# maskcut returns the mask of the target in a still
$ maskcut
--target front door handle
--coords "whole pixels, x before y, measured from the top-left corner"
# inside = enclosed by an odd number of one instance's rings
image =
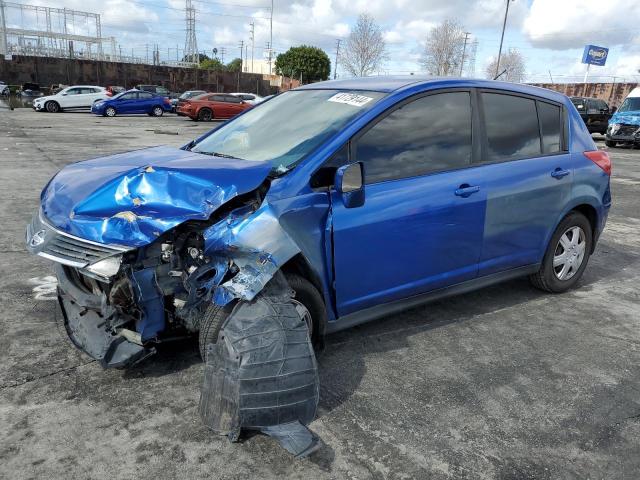
[[[480,191],[480,187],[478,186],[471,186],[467,184],[462,184],[459,188],[455,190],[455,195],[458,196],[465,198],[468,197],[474,193],[476,193]]]
[[[565,169],[560,168],[556,168],[551,174],[551,176],[557,179],[560,179],[570,174],[570,171]]]

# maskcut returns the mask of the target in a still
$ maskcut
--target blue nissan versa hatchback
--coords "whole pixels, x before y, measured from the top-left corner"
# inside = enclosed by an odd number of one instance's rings
[[[606,153],[598,150],[570,99],[545,89],[492,81],[406,77],[377,77],[327,81],[282,93],[180,148],[154,147],[71,164],[60,171],[41,192],[41,207],[26,230],[28,250],[53,261],[59,281],[59,299],[71,341],[106,367],[128,366],[152,353],[156,343],[186,332],[199,332],[202,356],[237,308],[255,303],[276,278],[293,293],[287,302],[306,323],[315,343],[325,335],[433,299],[528,275],[536,288],[561,293],[578,283],[604,227],[611,202],[609,185],[611,164]]]

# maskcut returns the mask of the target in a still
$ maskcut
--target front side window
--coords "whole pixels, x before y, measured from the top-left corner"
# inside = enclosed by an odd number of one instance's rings
[[[271,162],[274,174],[284,174],[325,142],[338,133],[351,121],[368,110],[386,94],[381,92],[313,89],[284,92],[265,103],[224,124],[190,150],[198,153],[229,156],[247,160]]]
[[[402,106],[381,120],[356,141],[355,160],[363,162],[367,183],[371,183],[426,174],[465,167],[471,163],[472,148],[471,99],[468,91],[435,94],[423,97]]]
[[[481,93],[484,110],[484,120],[486,132],[487,161],[491,162],[506,161],[537,156],[541,155],[541,148],[539,127],[535,100],[506,94]]]
[[[146,92],[141,92],[139,93],[138,94],[138,98],[141,99],[149,99],[153,97],[154,96],[150,93]]]
[[[123,100],[132,100],[137,98],[137,93],[133,92],[131,92],[129,93],[121,94],[118,98],[118,99]]]
[[[75,95],[80,94],[81,89],[79,88],[72,88],[67,90],[64,92],[68,95]]]
[[[538,102],[538,113],[540,121],[540,125],[542,134],[543,148],[543,153],[547,154],[560,152],[562,150],[561,141],[561,124],[562,126],[561,109],[559,106],[543,102]]]

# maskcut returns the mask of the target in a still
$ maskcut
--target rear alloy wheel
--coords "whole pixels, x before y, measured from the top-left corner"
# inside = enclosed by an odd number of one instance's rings
[[[561,293],[573,287],[580,279],[586,267],[592,248],[592,228],[587,218],[579,212],[571,212],[558,226],[552,237],[544,257],[540,269],[537,273],[530,276],[530,280],[535,287],[553,293]]]
[[[206,108],[202,108],[198,114],[198,120],[203,121],[211,121],[213,118],[213,113],[210,109]]]
[[[612,148],[616,147],[617,143],[617,142],[609,140],[606,140],[605,143],[606,146],[610,148]]]
[[[105,115],[109,117],[115,117],[116,115],[116,111],[114,107],[107,107],[105,110]]]
[[[164,112],[162,108],[159,106],[155,106],[152,110],[152,115],[156,117],[160,117],[162,116]]]
[[[54,113],[56,113],[60,111],[60,106],[57,102],[53,101],[48,101],[45,106],[47,111],[47,112]]]

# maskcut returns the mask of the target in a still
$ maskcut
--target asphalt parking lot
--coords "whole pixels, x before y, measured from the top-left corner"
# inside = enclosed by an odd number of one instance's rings
[[[578,288],[563,295],[546,295],[532,288],[525,278],[438,302],[331,336],[319,361],[322,387],[318,417],[310,426],[323,440],[323,448],[305,460],[295,460],[273,440],[257,434],[236,445],[213,435],[199,422],[197,404],[203,367],[194,341],[174,344],[131,371],[105,370],[74,348],[66,338],[54,297],[51,264],[25,252],[24,228],[37,207],[40,190],[58,169],[77,160],[158,144],[180,146],[213,126],[174,116],[102,118],[80,113],[48,114],[25,109],[0,110],[0,261],[3,271],[0,284],[0,478],[85,478],[167,479],[226,478],[323,478],[636,479],[640,474],[640,259],[640,150],[613,149],[613,206],[605,232]]]

